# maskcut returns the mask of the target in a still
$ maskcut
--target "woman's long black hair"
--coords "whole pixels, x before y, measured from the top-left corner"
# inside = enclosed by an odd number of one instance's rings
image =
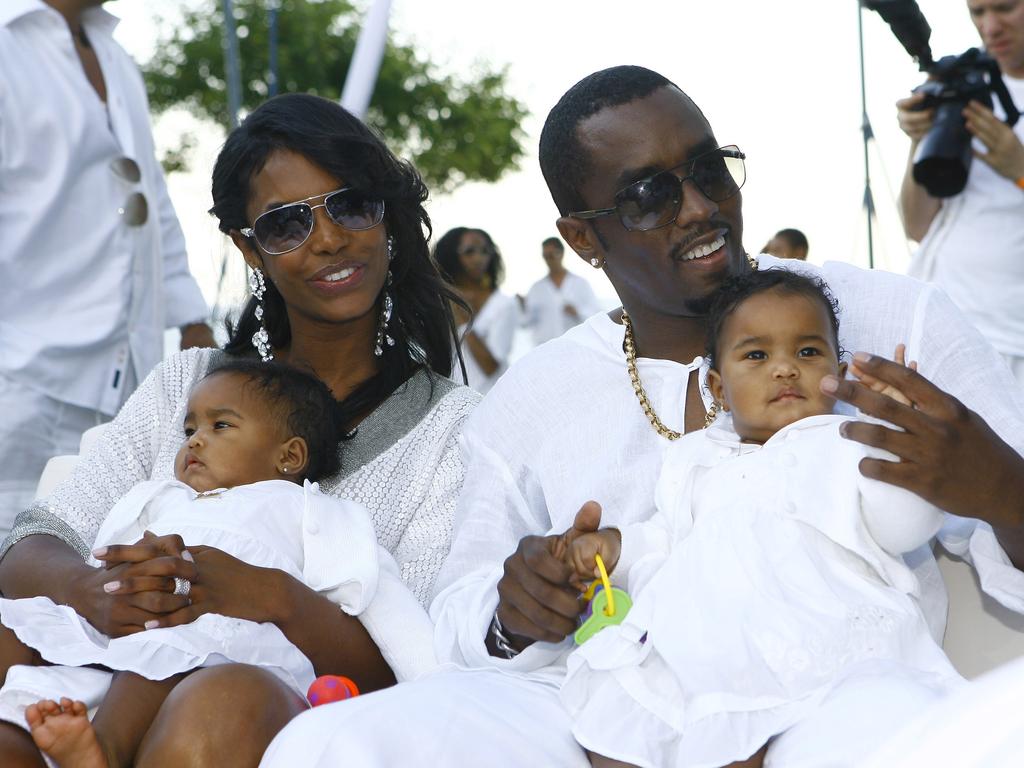
[[[499,250],[488,232],[478,228],[456,227],[445,233],[436,243],[434,249],[434,258],[439,268],[446,279],[453,283],[457,282],[463,271],[458,254],[458,249],[464,234],[474,232],[482,236],[491,253],[491,257],[487,272],[491,288],[497,290],[504,277],[504,264]]]
[[[337,103],[308,94],[288,94],[272,98],[256,109],[229,135],[217,159],[212,178],[213,215],[217,217],[221,231],[228,234],[250,226],[245,210],[251,194],[251,180],[275,151],[293,151],[347,184],[385,201],[384,227],[395,242],[391,264],[393,312],[387,331],[396,344],[382,346],[381,369],[340,403],[344,423],[350,423],[359,415],[372,410],[421,367],[445,377],[450,376],[457,353],[455,324],[450,303],[466,304],[442,278],[426,245],[432,229],[424,204],[429,192],[413,165],[394,156],[375,133]],[[263,321],[273,347],[281,348],[290,344],[291,332],[282,295],[266,280]],[[251,338],[261,324],[255,317],[256,299],[250,296],[236,324],[229,323],[229,340],[224,350],[233,355],[252,355]]]

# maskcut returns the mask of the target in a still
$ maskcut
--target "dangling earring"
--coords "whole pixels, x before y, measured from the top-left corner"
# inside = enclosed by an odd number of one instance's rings
[[[382,307],[374,351],[375,356],[382,357],[384,345],[395,346],[395,341],[387,332],[393,309],[393,301],[387,289],[392,285],[393,276],[389,266],[386,277],[383,293]],[[389,264],[394,259],[394,237],[388,236],[387,241],[387,249]]]
[[[249,275],[249,287],[257,302],[254,315],[259,324],[258,330],[253,335],[251,341],[264,363],[273,360],[273,355],[268,332],[263,321],[264,315],[263,297],[266,291],[266,285],[264,275],[261,269],[253,268]]]
[[[590,265],[596,269],[600,269],[604,266],[602,260],[597,257],[593,257],[590,260]]]

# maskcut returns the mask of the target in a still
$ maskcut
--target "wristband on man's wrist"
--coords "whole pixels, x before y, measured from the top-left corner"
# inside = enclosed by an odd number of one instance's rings
[[[513,646],[509,638],[505,633],[505,630],[497,614],[496,609],[490,625],[490,632],[494,639],[494,646],[505,655],[506,659],[510,660],[516,657],[521,651]]]

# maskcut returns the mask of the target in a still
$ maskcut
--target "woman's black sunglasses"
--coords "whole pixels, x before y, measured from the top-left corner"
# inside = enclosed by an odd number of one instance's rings
[[[325,194],[314,196],[270,210],[257,217],[252,227],[239,230],[243,236],[254,238],[261,249],[269,255],[280,255],[291,251],[302,245],[312,233],[315,221],[314,210],[323,207],[333,222],[346,229],[356,231],[370,229],[383,220],[385,206],[383,200],[372,198],[353,188],[344,188]],[[309,203],[320,198],[324,201],[316,206]]]
[[[645,231],[660,228],[672,222],[678,215],[682,204],[684,183],[689,180],[711,201],[720,202],[734,196],[745,183],[745,155],[734,144],[709,151],[679,165],[635,182],[617,192],[614,197],[615,207],[569,213],[569,216],[582,219],[593,219],[617,213],[623,228],[632,231]]]

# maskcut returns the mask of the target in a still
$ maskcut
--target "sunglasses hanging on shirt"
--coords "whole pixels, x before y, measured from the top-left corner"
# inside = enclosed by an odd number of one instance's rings
[[[148,203],[145,196],[140,192],[133,192],[126,199],[123,205],[118,208],[118,213],[128,226],[136,227],[144,225],[148,218]],[[141,171],[136,161],[124,155],[111,161],[110,168],[119,178],[131,184],[138,184],[141,180]]]

